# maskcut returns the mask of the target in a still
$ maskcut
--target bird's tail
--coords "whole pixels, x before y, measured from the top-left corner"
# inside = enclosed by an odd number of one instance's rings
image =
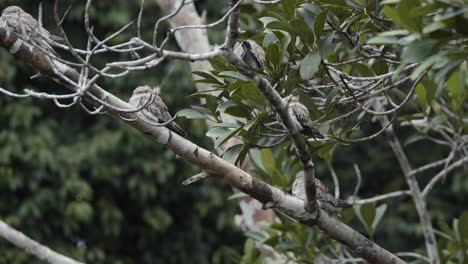
[[[303,133],[306,135],[311,137],[315,139],[322,139],[326,138],[319,132],[319,130],[313,127],[309,126],[305,127]]]
[[[167,125],[167,127],[178,134],[183,137],[187,137],[187,133],[178,125],[174,122],[171,122],[171,123]]]
[[[337,203],[336,207],[343,208],[349,208],[353,207],[352,204],[351,204],[346,201],[339,199],[337,199]]]

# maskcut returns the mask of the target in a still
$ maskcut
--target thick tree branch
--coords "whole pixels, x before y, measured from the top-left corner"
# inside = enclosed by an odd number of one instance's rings
[[[84,264],[82,263],[60,254],[37,242],[28,237],[21,232],[14,229],[2,221],[0,221],[0,236],[7,240],[16,246],[23,249],[29,253],[35,256],[41,260],[53,264]]]

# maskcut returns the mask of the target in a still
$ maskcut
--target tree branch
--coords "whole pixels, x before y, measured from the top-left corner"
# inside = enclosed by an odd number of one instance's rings
[[[29,253],[35,256],[41,260],[53,264],[84,264],[82,263],[60,254],[41,244],[33,240],[22,233],[14,229],[2,221],[0,219],[0,236],[7,240],[16,246],[23,249]]]

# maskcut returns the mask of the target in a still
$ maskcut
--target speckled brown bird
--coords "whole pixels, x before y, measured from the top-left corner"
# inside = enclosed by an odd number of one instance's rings
[[[310,114],[306,106],[299,102],[298,98],[291,95],[283,99],[288,105],[288,111],[291,117],[295,123],[300,132],[315,139],[322,139],[325,137],[315,127],[315,123],[311,119]]]
[[[153,122],[161,123],[165,123],[172,119],[172,117],[168,110],[168,108],[162,99],[159,95],[160,91],[159,86],[153,90],[150,86],[141,86],[134,89],[132,96],[129,100],[129,104],[133,105],[136,108],[140,108],[149,101],[152,100],[145,108],[141,110],[143,116]],[[179,126],[174,122],[170,122],[166,127],[178,134],[186,138],[187,133]]]
[[[260,71],[264,67],[265,61],[265,52],[262,47],[252,40],[244,40],[241,44],[237,43],[234,49],[234,53],[244,61],[251,68],[256,71]]]
[[[336,198],[328,192],[328,189],[319,179],[315,178],[316,191],[317,199],[319,206],[323,209],[331,212],[341,217],[342,215],[337,208],[349,208],[353,206],[346,201]],[[292,190],[292,194],[296,197],[304,201],[306,198],[304,185],[305,183],[305,178],[304,171],[300,171],[296,176],[296,178],[293,184]]]
[[[0,18],[0,27],[8,29],[8,33],[12,33],[26,42],[32,44],[39,46],[46,51],[56,54],[54,50],[51,45],[55,42],[63,42],[63,39],[57,36],[50,34],[47,30],[43,28],[37,20],[18,6],[9,6],[3,10],[2,15]]]

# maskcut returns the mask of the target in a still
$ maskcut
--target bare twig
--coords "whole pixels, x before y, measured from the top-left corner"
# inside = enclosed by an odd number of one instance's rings
[[[422,196],[425,197],[428,195],[430,191],[434,188],[435,184],[445,177],[446,174],[459,167],[464,165],[464,164],[468,163],[468,157],[464,157],[464,158],[457,160],[459,161],[454,162],[449,166],[440,171],[437,175],[433,177],[430,181],[425,187],[422,193]]]
[[[361,199],[353,201],[353,204],[359,204],[357,205],[371,203],[396,197],[406,196],[407,195],[411,195],[411,192],[408,190],[405,190],[401,191],[397,191],[381,195],[370,198],[365,199]]]

